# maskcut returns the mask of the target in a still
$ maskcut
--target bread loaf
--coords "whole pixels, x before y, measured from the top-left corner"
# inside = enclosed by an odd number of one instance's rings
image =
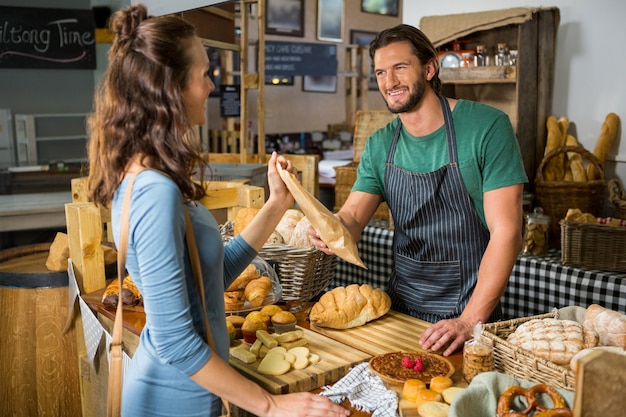
[[[506,339],[509,343],[531,352],[542,358],[561,365],[569,364],[572,357],[582,349],[596,346],[598,342],[598,334],[592,330],[585,328],[582,324],[572,320],[560,320],[551,318],[533,319],[523,323]]]
[[[614,140],[615,140],[620,120],[618,115],[614,113],[609,113],[606,117],[601,129],[601,132],[597,140],[593,153],[599,160],[602,165],[606,162],[606,158]],[[590,180],[600,179],[600,174],[594,164],[590,164],[587,168],[587,178]]]
[[[345,329],[359,326],[382,316],[388,312],[391,306],[391,300],[388,294],[383,290],[379,288],[375,288],[367,284],[360,285],[353,284],[346,287],[338,287],[325,293],[320,299],[312,308],[309,316],[311,323],[317,326],[339,329]]]
[[[546,142],[545,155],[564,145],[565,141],[559,122],[552,114],[547,119],[546,123],[547,131],[547,137]],[[562,154],[557,155],[549,161],[547,163],[544,169],[544,176],[547,181],[559,181],[563,179],[564,173],[564,155]]]
[[[308,218],[305,216],[300,219],[294,230],[290,240],[288,244],[291,246],[306,247],[312,246],[313,244],[310,238],[308,231],[311,224]]]
[[[294,209],[288,209],[284,214],[275,229],[282,237],[285,244],[289,244],[294,230],[296,226],[300,220],[304,215],[300,210]]]
[[[608,309],[596,304],[591,304],[586,310],[585,314],[584,325],[594,330],[599,335],[599,344],[606,346],[618,346],[622,348],[626,348],[626,316],[616,311]]]
[[[254,218],[261,209],[248,207],[244,207],[239,209],[235,217],[233,227],[233,232],[234,236],[236,236],[243,231]]]

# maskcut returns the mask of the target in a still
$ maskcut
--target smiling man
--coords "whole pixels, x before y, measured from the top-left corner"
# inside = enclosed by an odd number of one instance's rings
[[[476,102],[442,97],[436,48],[420,30],[408,25],[399,25],[379,33],[370,45],[370,53],[380,92],[389,110],[399,116],[368,139],[357,170],[357,179],[346,202],[336,215],[357,240],[382,201],[389,205],[395,225],[394,246],[394,268],[388,286],[395,310],[435,323],[425,331],[420,341],[423,348],[437,350],[445,347],[444,355],[451,354],[470,338],[475,324],[501,318],[500,300],[521,246],[522,190],[527,179],[517,141],[509,117],[498,109]],[[331,251],[318,239],[314,242],[327,253]]]

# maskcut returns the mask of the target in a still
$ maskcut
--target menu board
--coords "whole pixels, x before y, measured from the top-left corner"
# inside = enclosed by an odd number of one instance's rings
[[[337,49],[335,45],[316,43],[289,42],[265,41],[265,73],[280,76],[332,76],[337,74]]]
[[[0,6],[0,68],[41,68],[64,69],[96,69],[95,30],[94,12],[90,9],[83,10],[18,7],[10,7]]]

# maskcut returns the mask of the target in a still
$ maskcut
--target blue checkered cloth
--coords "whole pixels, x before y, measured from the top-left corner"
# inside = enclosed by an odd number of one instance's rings
[[[562,265],[560,251],[550,250],[546,257],[529,256],[519,256],[514,267],[506,289],[501,301],[505,318],[517,318],[547,313],[553,309],[569,306],[577,306],[586,307],[594,303],[626,314],[626,274],[606,271],[593,270]],[[331,287],[344,286],[355,283],[360,284],[368,284],[386,290],[388,281],[393,269],[393,232],[385,221],[376,221],[369,224],[364,230],[358,245],[360,255],[368,270],[360,268],[339,259]]]

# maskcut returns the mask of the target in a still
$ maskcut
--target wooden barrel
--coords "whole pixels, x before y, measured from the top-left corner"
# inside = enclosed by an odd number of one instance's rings
[[[81,416],[81,407],[76,336],[73,326],[67,334],[62,334],[67,315],[68,295],[68,272],[50,272],[45,265],[50,243],[17,247],[0,251],[0,379],[0,415],[16,417],[45,416]]]

